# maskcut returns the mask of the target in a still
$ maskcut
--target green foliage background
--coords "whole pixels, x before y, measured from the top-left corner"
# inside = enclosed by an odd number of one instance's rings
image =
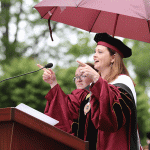
[[[41,71],[23,76],[5,81],[1,83],[0,90],[1,91],[0,94],[1,100],[0,107],[16,107],[19,103],[23,103],[32,107],[42,112],[44,111],[44,109],[46,102],[44,96],[50,87],[50,86],[44,83],[42,79],[42,71]],[[3,65],[3,71],[5,72],[2,78],[4,79],[18,75],[19,75],[30,72],[30,71],[37,70],[40,68],[36,67],[35,61],[29,58],[21,58],[17,59],[15,58],[11,61],[11,65]]]
[[[55,71],[58,82],[66,94],[70,93],[75,87],[73,80],[74,74],[78,64],[76,62],[77,59],[83,60],[87,62],[92,62],[92,55],[95,48],[95,44],[93,41],[93,35],[69,26],[51,21],[51,25],[53,32],[53,37],[57,44],[53,44],[50,38],[48,29],[47,20],[41,19],[39,13],[32,7],[40,1],[38,0],[31,0],[30,3],[26,0],[1,0],[0,3],[0,62],[1,60],[0,69],[0,80],[15,76],[39,69],[36,65],[38,63],[44,65],[49,62],[53,62],[54,64],[53,70]],[[138,124],[142,145],[146,145],[146,133],[150,131],[150,102],[149,98],[150,94],[150,65],[149,61],[150,51],[150,44],[142,42],[126,39],[124,39],[124,43],[132,47],[133,55],[124,61],[129,70],[130,74],[134,74],[133,78],[136,84],[137,100],[137,106]],[[43,81],[42,78],[43,71],[41,71],[31,74],[6,81],[0,83],[0,108],[11,107],[15,107],[20,103],[24,103],[42,112],[44,112],[46,101],[45,96],[51,87]],[[72,43],[72,39],[69,35],[75,35],[77,38],[75,43]]]

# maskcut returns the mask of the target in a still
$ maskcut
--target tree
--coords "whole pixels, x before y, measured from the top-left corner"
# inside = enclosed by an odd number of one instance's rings
[[[149,114],[150,105],[148,104],[148,100],[149,98],[145,91],[145,87],[137,84],[136,86],[137,102],[137,111],[138,127],[140,135],[140,137],[142,145],[146,145],[146,133],[150,130],[149,126],[150,128],[150,112]]]
[[[50,89],[50,85],[49,85],[43,81],[42,76],[43,72],[42,70],[31,74],[29,74],[1,82],[0,91],[0,95],[1,99],[0,108],[9,107],[15,107],[20,103],[24,103],[44,113],[44,109],[46,104],[45,94],[46,95]],[[34,59],[28,58],[13,58],[8,66],[8,64],[3,65],[3,69],[4,73],[1,77],[1,81],[10,77],[12,77],[24,74],[39,69],[36,65],[36,61]],[[60,85],[66,94],[68,94],[75,89],[75,84],[73,80],[73,78],[75,74],[76,67],[71,67],[67,69],[65,68],[60,68],[59,66],[55,66],[57,67],[53,69],[56,72],[57,80]]]
[[[0,39],[1,56],[4,56],[0,58],[5,62],[9,62],[10,59],[17,57],[19,57],[27,52],[29,47],[23,38],[23,36],[28,36],[26,37],[31,39],[32,38],[31,34],[30,36],[24,34],[26,30],[28,30],[32,31],[31,26],[30,24],[34,24],[32,23],[37,19],[35,15],[35,19],[30,19],[33,17],[29,16],[33,13],[36,13],[32,10],[31,12],[31,4],[30,7],[23,7],[26,5],[25,1],[21,0],[13,1],[15,0],[9,1],[11,0],[2,0],[0,3],[1,3],[0,20],[1,24],[0,25],[0,29],[2,32],[1,37],[0,35],[1,41]],[[28,29],[27,27],[28,25]]]
[[[62,88],[63,90],[66,94],[70,94],[76,87],[74,82],[73,79],[74,75],[75,77],[75,72],[77,67],[61,68],[58,66],[57,65],[55,69],[57,80],[59,84]]]
[[[1,101],[0,106],[1,108],[6,107],[14,107],[18,105],[20,103],[25,103],[25,104],[37,109],[38,110],[42,112],[43,112],[45,107],[46,101],[44,97],[44,96],[48,91],[50,88],[50,86],[44,83],[42,79],[42,71],[40,71],[35,73],[27,75],[26,75],[16,78],[2,82],[1,81],[0,92]],[[18,58],[20,59],[15,58],[11,61],[11,65],[8,65],[6,64],[3,66],[4,74],[1,78],[1,80],[4,79],[18,75],[19,75],[32,71],[39,69],[36,65],[35,61],[30,58],[26,59],[27,58]]]
[[[149,62],[150,50],[150,44],[148,43],[146,43],[138,41],[125,39],[124,42],[127,44],[133,45],[132,50],[133,55],[131,56],[129,60],[132,64],[134,67],[134,72],[135,72],[138,79],[139,84],[146,87],[147,89],[150,85],[150,72],[149,74],[150,70],[150,63],[147,62]]]
[[[23,56],[29,57],[36,58],[43,62],[43,58],[48,61],[49,59],[56,62],[56,63],[60,64],[60,60],[62,60],[69,50],[69,49],[74,42],[70,36],[70,33],[76,35],[77,35],[80,39],[83,32],[73,27],[52,21],[51,22],[51,26],[53,33],[54,42],[51,41],[50,36],[47,20],[43,19],[40,19],[41,17],[37,10],[36,11],[33,7],[40,1],[38,0],[31,0],[30,2],[26,0],[2,0],[0,3],[1,8],[0,9],[0,30],[2,31],[0,34],[0,61],[4,63],[9,63],[11,59]],[[68,59],[71,60],[69,56],[68,54]]]
[[[47,53],[50,48],[52,53],[49,53],[49,56],[53,58],[57,56],[57,50],[55,54],[56,47],[51,46],[48,44],[53,42],[50,39],[50,38],[47,20],[43,19],[40,19],[39,13],[32,7],[40,1],[38,0],[33,0],[29,1],[25,0],[2,0],[0,3],[1,8],[0,9],[0,31],[1,29],[0,38],[0,50],[1,48],[0,55],[1,55],[0,60],[4,62],[9,63],[10,60],[17,57],[26,56],[35,58],[39,56],[39,52],[43,57]],[[54,33],[57,27],[58,28],[59,32],[59,27],[58,27],[56,22],[52,21],[51,22],[51,26]]]

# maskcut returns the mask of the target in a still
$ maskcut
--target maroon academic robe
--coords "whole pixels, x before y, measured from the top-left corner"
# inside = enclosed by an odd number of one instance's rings
[[[100,150],[130,150],[129,127],[130,124],[126,122],[126,118],[130,118],[130,114],[128,112],[124,112],[122,108],[122,103],[121,105],[120,100],[123,100],[118,89],[118,88],[113,85],[109,84],[104,80],[101,78],[99,78],[99,81],[95,83],[93,87],[90,89],[92,93],[91,99],[90,104],[91,102],[91,119],[96,129],[98,129],[97,149]]]
[[[107,82],[100,77],[99,80],[89,89],[92,93],[90,102],[91,106],[91,119],[94,126],[98,131],[97,140],[97,150],[130,150],[131,123],[131,119],[132,109],[130,105],[129,106],[127,101],[131,101],[129,97],[124,93],[121,92],[118,87],[107,83]],[[45,110],[45,114],[54,118],[61,122],[55,126],[71,134],[71,126],[73,119],[77,119],[79,116],[79,110],[81,102],[85,99],[86,96],[89,92],[86,90],[74,90],[70,95],[66,95],[61,89],[58,83],[54,88],[50,90],[46,96],[47,102]]]
[[[66,95],[62,90],[58,84],[56,86],[51,89],[45,97],[47,100],[47,101],[44,113],[49,116],[59,121],[59,123],[55,125],[58,128],[66,132],[71,133],[72,133],[72,129],[71,126],[73,122],[73,120],[78,118],[80,105],[81,103],[89,92],[89,91],[84,89],[84,90],[77,89],[75,90],[70,94]]]

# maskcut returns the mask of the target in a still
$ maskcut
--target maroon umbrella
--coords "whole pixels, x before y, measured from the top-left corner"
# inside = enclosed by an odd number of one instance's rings
[[[105,32],[113,36],[118,36],[131,39],[142,41],[150,43],[150,0],[44,0],[34,6],[36,7],[42,18],[59,22],[86,30],[87,31],[96,33]]]

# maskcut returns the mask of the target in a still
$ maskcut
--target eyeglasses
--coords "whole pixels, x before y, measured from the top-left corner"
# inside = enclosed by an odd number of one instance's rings
[[[88,77],[84,75],[80,75],[82,76],[75,76],[73,79],[74,81],[78,79],[82,80],[86,78],[84,77]]]

